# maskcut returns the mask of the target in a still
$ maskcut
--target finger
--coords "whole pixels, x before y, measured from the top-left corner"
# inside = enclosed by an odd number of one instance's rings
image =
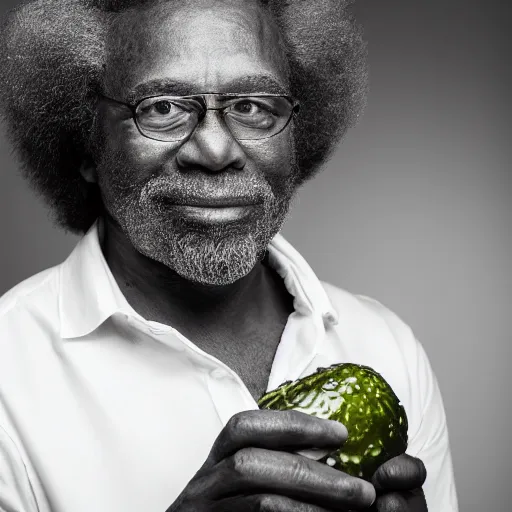
[[[378,497],[375,504],[375,508],[376,512],[409,512],[409,507],[407,501],[398,493],[390,493]]]
[[[420,488],[408,491],[394,492],[377,497],[374,510],[378,512],[394,512],[395,509],[401,512],[428,512],[428,509],[425,496],[423,490]],[[396,508],[400,506],[401,508]]]
[[[221,432],[215,442],[205,465],[210,467],[224,458],[233,454],[242,448],[252,446],[271,450],[290,451],[311,448],[338,448],[346,441],[348,434],[346,427],[336,421],[317,418],[297,411],[252,410],[234,415]]]
[[[215,503],[210,511],[215,512],[332,512],[332,509],[327,509],[319,506],[298,501],[284,496],[269,494],[255,494],[257,495],[241,496],[224,499]],[[343,512],[340,509],[336,512]]]
[[[326,465],[295,454],[257,448],[243,448],[230,457],[223,460],[189,484],[188,492],[197,496],[203,496],[207,499],[216,500],[235,495],[262,494],[275,494],[329,508],[368,508],[375,500],[376,494],[373,485],[366,481],[349,475]]]
[[[407,490],[418,488],[422,486],[426,479],[427,473],[424,463],[419,459],[406,454],[402,454],[389,460],[380,466],[374,474],[371,480],[376,490],[394,491]]]

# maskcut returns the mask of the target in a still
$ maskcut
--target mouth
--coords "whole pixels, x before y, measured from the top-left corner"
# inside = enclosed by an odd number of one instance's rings
[[[241,197],[207,197],[209,198],[202,197],[194,198],[192,197],[181,200],[176,200],[164,199],[164,202],[169,206],[188,206],[204,208],[223,208],[238,207],[255,206],[262,203],[253,198]]]
[[[240,222],[252,216],[258,208],[262,206],[262,201],[257,202],[254,198],[234,197],[202,197],[200,198],[192,198],[180,199],[162,198],[161,202],[167,211],[173,212],[182,219],[197,222],[203,224],[223,224]]]

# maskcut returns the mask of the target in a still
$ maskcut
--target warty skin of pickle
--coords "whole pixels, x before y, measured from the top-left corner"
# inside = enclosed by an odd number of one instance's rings
[[[322,457],[320,461],[351,475],[370,481],[377,468],[388,460],[406,452],[408,437],[408,423],[405,409],[389,384],[378,372],[367,366],[351,363],[333,364],[327,368],[318,368],[315,373],[292,382],[287,381],[274,390],[263,395],[258,402],[260,409],[285,410],[295,410],[317,417],[341,422],[348,429],[348,438],[340,448]]]

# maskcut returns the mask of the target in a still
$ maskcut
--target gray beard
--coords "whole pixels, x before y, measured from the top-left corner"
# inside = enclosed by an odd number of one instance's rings
[[[248,274],[263,257],[272,238],[279,232],[286,218],[296,188],[295,181],[296,172],[281,178],[272,185],[255,177],[230,187],[233,195],[253,196],[264,201],[256,215],[239,223],[216,226],[195,224],[171,215],[162,203],[157,200],[159,196],[179,189],[181,193],[207,194],[211,183],[205,183],[195,190],[187,190],[184,181],[180,189],[178,176],[172,182],[168,179],[151,179],[144,185],[121,185],[103,189],[108,191],[104,203],[111,216],[117,221],[135,249],[146,256],[163,264],[187,280],[207,285],[225,285],[233,283]],[[123,172],[117,167],[118,178]],[[128,183],[122,179],[117,183]]]
[[[187,280],[208,285],[227,285],[235,282],[248,274],[263,257],[270,241],[280,229],[286,217],[290,202],[290,198],[285,204],[280,203],[278,208],[267,209],[263,218],[244,226],[244,230],[218,227],[200,230],[192,228],[185,223],[177,221],[155,222],[155,218],[151,215],[147,222],[141,222],[141,216],[126,216],[125,231],[138,251],[152,259],[160,262]]]

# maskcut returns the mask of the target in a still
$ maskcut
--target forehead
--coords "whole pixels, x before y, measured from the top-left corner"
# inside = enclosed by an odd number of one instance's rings
[[[281,49],[279,32],[273,20],[257,0],[170,0],[142,10],[134,10],[121,14],[112,25],[107,43],[106,90],[125,96],[136,90],[144,91],[146,84],[162,83],[161,88],[172,89],[172,83],[180,84],[177,90],[164,90],[155,92],[190,94],[201,92],[287,92],[287,61]],[[282,91],[275,90],[274,83],[281,85]],[[232,90],[237,87],[245,90]]]

